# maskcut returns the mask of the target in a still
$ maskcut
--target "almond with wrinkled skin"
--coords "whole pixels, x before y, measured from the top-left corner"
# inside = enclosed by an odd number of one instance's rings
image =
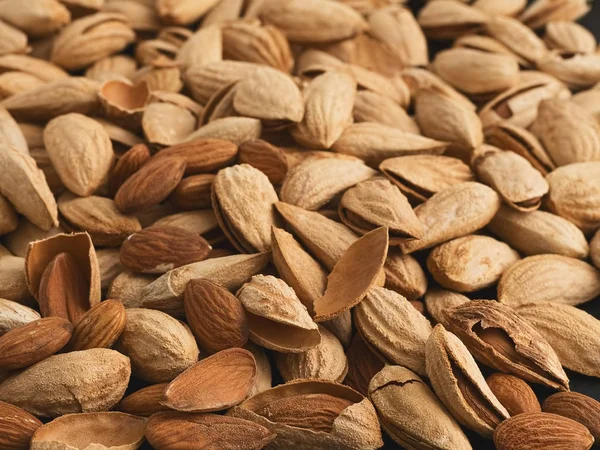
[[[237,154],[237,146],[231,142],[222,139],[204,138],[198,138],[163,149],[157,154],[156,158],[171,157],[181,157],[185,159],[186,163],[185,175],[189,175],[214,172],[229,165],[234,161]]]
[[[590,248],[582,231],[571,222],[557,215],[544,211],[520,212],[504,204],[488,225],[491,231],[522,254],[526,256],[551,253],[581,259],[586,258],[590,252]]]
[[[331,1],[322,2],[314,0],[305,1],[297,0],[266,0],[260,10],[260,17],[265,23],[273,25],[282,30],[291,43],[316,44],[337,41],[353,37],[359,32],[367,28],[367,23],[358,13],[346,5]]]
[[[387,256],[389,240],[387,227],[380,227],[366,234],[350,245],[338,261],[328,277],[327,287],[323,296],[317,299],[314,305],[315,319],[318,322],[334,319],[358,304],[365,298],[371,288],[382,285],[381,276],[385,276],[382,270]]]
[[[323,327],[320,327],[321,339],[321,343],[314,348],[302,353],[277,353],[276,360],[277,367],[285,382],[297,379],[320,379],[341,382],[344,378],[348,370],[348,362],[342,345],[335,335]]]
[[[358,183],[374,176],[376,172],[358,160],[347,160],[312,158],[308,158],[301,163],[291,169],[288,173],[280,191],[281,201],[309,210],[316,210],[327,203],[339,193]]]
[[[141,446],[144,440],[144,431],[146,419],[119,412],[94,412],[92,413],[70,414],[58,418],[40,427],[33,436],[31,443],[31,450],[41,450],[51,448],[75,448],[82,447],[82,439],[92,447],[104,450],[114,449],[125,450],[135,450]]]
[[[135,39],[135,35],[126,17],[120,14],[110,13],[97,13],[74,21],[62,30],[54,42],[52,53],[52,61],[69,70],[81,69],[107,56],[120,51]]]
[[[147,423],[145,435],[151,445],[158,450],[168,450],[173,448],[207,450],[214,448],[225,450],[260,450],[270,443],[276,435],[264,427],[250,421],[232,417],[212,414],[185,413],[170,411],[153,415]]]
[[[382,447],[381,434],[375,410],[370,402],[360,394],[347,386],[322,380],[296,380],[276,387],[250,398],[231,410],[228,415],[245,419],[266,427],[277,435],[269,447],[275,450],[291,449],[310,450],[317,448],[356,448],[371,450]],[[291,416],[285,413],[285,404],[294,407],[296,413]],[[327,427],[319,421],[319,416],[329,418]],[[284,421],[277,421],[277,410],[282,412]],[[316,400],[310,403],[315,406],[307,409],[305,400]],[[350,404],[340,411],[340,406]],[[318,429],[310,428],[316,424]],[[299,400],[297,405],[294,400]]]
[[[587,302],[597,297],[600,293],[600,271],[584,261],[560,255],[544,254],[527,257],[516,263],[505,271],[498,286],[498,297],[499,301],[513,307],[526,303],[535,302],[554,302],[574,306]]]
[[[520,259],[518,253],[504,243],[487,236],[469,235],[451,240],[433,249],[427,260],[427,267],[435,280],[445,288],[459,292],[473,292],[493,285],[498,282],[504,271]]]
[[[600,161],[582,163],[576,163],[558,168],[546,177],[550,188],[547,198],[547,204],[549,209],[556,214],[574,223],[586,234],[592,234],[600,224],[600,217],[597,213],[597,205],[600,201],[600,187],[598,175],[600,171]]]
[[[435,194],[424,203],[418,206],[415,210],[417,217],[425,227],[425,235],[419,240],[408,241],[400,244],[401,251],[406,254],[419,250],[431,247],[449,240],[469,234],[483,227],[489,223],[500,207],[501,201],[497,193],[485,185],[474,182],[464,182],[450,187]],[[448,214],[456,217],[460,217],[460,221],[451,222],[447,220]]]
[[[107,349],[92,349],[83,351],[54,355],[14,375],[0,384],[0,400],[7,401],[26,410],[31,413],[41,417],[55,417],[66,414],[84,412],[106,411],[121,399],[129,382],[131,370],[129,358],[113,350]]]
[[[600,377],[600,359],[596,353],[588,351],[600,342],[600,321],[593,316],[573,306],[555,303],[526,303],[517,308],[517,313],[534,326],[539,333],[547,340],[556,352],[563,366],[580,373],[590,376]]]
[[[374,122],[397,128],[403,131],[415,134],[420,134],[420,128],[416,122],[398,103],[382,94],[366,90],[357,91],[354,104],[353,115],[355,122]]]
[[[214,353],[228,348],[241,347],[248,341],[248,324],[243,306],[237,298],[223,287],[204,279],[194,279],[188,283],[184,293],[184,305],[188,324],[202,348]]]
[[[244,306],[248,322],[250,339],[259,345],[279,352],[300,353],[315,347],[320,343],[321,339],[317,324],[313,322],[306,308],[300,301],[292,288],[280,279],[269,275],[254,275],[251,280],[240,288],[236,295]]]
[[[447,327],[447,314],[452,309],[471,300],[469,298],[461,294],[451,291],[438,288],[431,288],[425,295],[425,299],[424,303],[427,311],[434,321]]]
[[[575,392],[560,392],[552,395],[545,400],[542,406],[543,412],[556,414],[573,420],[585,426],[597,440],[600,438],[600,403],[591,397]]]
[[[177,208],[184,210],[195,210],[199,209],[210,208],[212,204],[211,199],[211,189],[216,175],[210,174],[201,174],[184,178],[170,196],[169,199]]]
[[[136,217],[124,214],[117,209],[113,200],[100,196],[78,197],[67,193],[59,197],[58,206],[60,213],[67,223],[67,226],[77,231],[84,231],[88,233],[96,246],[106,246],[117,247],[131,234],[141,230],[141,225]]]
[[[372,379],[369,385],[369,398],[375,406],[383,429],[400,445],[407,448],[436,448],[450,450],[471,450],[471,445],[458,424],[431,390],[419,376],[410,370],[400,366],[386,366]]]
[[[594,438],[586,427],[568,418],[548,413],[528,413],[517,415],[498,426],[494,435],[494,443],[498,450],[529,450],[536,448],[551,450],[557,450],[567,448],[574,450],[589,450],[594,442]]]
[[[126,268],[135,272],[158,274],[162,274],[181,266],[204,260],[211,248],[203,237],[178,227],[160,226],[155,225],[130,235],[121,246],[120,255],[121,262]]]
[[[490,389],[487,384],[475,361],[463,343],[453,334],[445,330],[442,324],[437,324],[426,343],[426,369],[433,388],[439,398],[461,424],[473,430],[484,437],[492,437],[494,429],[504,420],[509,418],[509,414]]]
[[[121,334],[125,326],[126,318],[125,309],[122,303],[117,300],[105,300],[90,309],[74,324],[72,337],[69,343],[69,349],[72,351],[85,350],[93,348],[111,348]]]
[[[273,210],[273,206],[278,200],[277,194],[266,176],[261,171],[247,164],[243,164],[220,170],[215,179],[212,190],[213,208],[220,226],[234,246],[239,250],[246,253],[254,253],[270,250],[271,244],[270,236],[271,226],[278,224],[278,219]],[[253,189],[248,191],[245,187],[252,184]]]
[[[457,158],[440,155],[415,155],[413,156],[405,156],[387,159],[380,164],[379,169],[410,199],[416,202],[423,202],[434,194],[459,183],[476,180],[469,166]]]
[[[294,234],[306,247],[330,272],[344,253],[358,238],[353,232],[344,225],[328,218],[317,212],[309,211],[299,207],[283,202],[277,202],[275,207],[285,220],[292,230]]]
[[[41,318],[40,314],[36,311],[28,307],[14,301],[0,298],[0,337],[13,329],[20,327]]]
[[[361,158],[369,165],[376,167],[387,159],[400,156],[420,154],[442,154],[447,147],[447,143],[428,138],[376,123],[363,122],[350,125],[345,128],[339,139],[333,144],[332,149],[337,152]]]
[[[163,404],[175,410],[186,412],[211,412],[227,409],[241,402],[246,396],[254,383],[257,371],[255,359],[251,352],[240,348],[231,348],[217,353],[204,359],[192,366],[173,380],[165,390]]]
[[[459,337],[478,361],[504,372],[516,375],[528,381],[541,384],[555,389],[568,390],[569,381],[556,354],[548,342],[523,318],[510,308],[495,301],[478,300],[468,302],[453,309],[448,313],[447,320],[449,329]]]
[[[425,375],[425,344],[432,330],[430,322],[412,306],[407,299],[399,294],[384,288],[372,288],[367,294],[365,298],[354,310],[354,317],[356,325],[363,339],[393,363],[403,365],[418,373]]]
[[[164,398],[164,392],[169,383],[162,383],[148,386],[137,391],[123,398],[115,408],[120,411],[137,416],[149,417],[156,413],[169,410],[169,408],[161,404]]]
[[[263,140],[256,139],[244,142],[239,146],[238,161],[241,164],[248,164],[258,169],[266,175],[271,183],[275,185],[281,184],[285,178],[288,170],[288,164],[284,154],[280,148],[274,146]]]
[[[49,122],[44,131],[44,143],[53,165],[66,187],[74,193],[81,196],[88,196],[97,190],[109,173],[114,157],[113,149],[109,136],[101,125],[92,119],[79,114],[72,113],[58,117]]]
[[[385,286],[386,288],[397,292],[410,300],[415,300],[422,297],[427,290],[427,278],[425,273],[416,259],[410,255],[403,255],[396,249],[389,249],[384,268],[386,276]]]
[[[270,253],[257,253],[259,254],[225,256],[187,265],[170,271],[142,289],[141,294],[143,307],[183,311],[183,304],[182,297],[186,286],[189,281],[196,278],[205,278],[224,287],[230,291],[238,289],[242,284],[264,269],[269,259]]]
[[[512,416],[523,413],[530,413],[541,412],[541,406],[535,394],[529,385],[521,379],[512,375],[496,372],[486,378],[487,384],[496,397],[509,413]]]
[[[305,104],[305,114],[302,122],[292,128],[291,133],[295,140],[305,146],[312,148],[321,148],[328,149],[338,140],[346,127],[352,123],[352,112],[356,94],[356,81],[349,73],[341,71],[329,71],[313,79],[303,93]]]
[[[170,381],[191,366],[197,361],[199,350],[192,334],[187,326],[168,315],[160,311],[142,308],[131,308],[126,310],[126,324],[116,344],[116,348],[131,359],[132,370],[134,374],[147,381],[156,383]]]
[[[0,337],[0,365],[6,370],[16,370],[28,367],[54,354],[67,344],[71,336],[73,328],[67,320],[57,317],[48,317],[33,321],[12,330]]]
[[[341,220],[351,229],[361,235],[381,226],[387,226],[389,231],[391,245],[408,240],[421,238],[423,234],[423,226],[417,218],[407,199],[396,186],[384,179],[373,179],[359,183],[345,192],[340,201],[338,212]]]
[[[16,406],[4,402],[0,402],[0,427],[3,431],[3,435],[0,439],[0,448],[8,450],[25,450],[29,449],[31,439],[35,432],[43,424],[37,418],[26,411]]]
[[[58,214],[56,202],[49,188],[42,171],[38,169],[33,158],[3,144],[0,144],[0,168],[5,175],[0,178],[0,193],[13,205],[17,212],[21,213],[33,223],[44,230],[48,230],[58,225]]]
[[[115,202],[117,207],[123,212],[128,213],[140,211],[160,203],[167,198],[170,193],[177,187],[183,176],[186,166],[186,162],[183,158],[174,156],[167,158],[154,158],[150,160],[145,164],[135,173],[120,187],[115,196]]]

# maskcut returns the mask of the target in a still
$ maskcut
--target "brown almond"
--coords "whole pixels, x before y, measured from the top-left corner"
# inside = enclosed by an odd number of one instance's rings
[[[0,401],[0,428],[3,432],[0,436],[0,448],[7,450],[25,450],[29,449],[31,439],[34,433],[43,424],[37,418],[26,411],[16,406]]]
[[[161,404],[164,398],[164,392],[169,383],[161,383],[148,386],[137,391],[123,398],[115,408],[120,411],[130,414],[144,417],[148,417],[158,412],[170,410],[169,408]]]
[[[545,400],[542,406],[544,412],[556,414],[573,420],[587,427],[596,440],[600,439],[600,402],[589,396],[575,392],[561,392],[552,395]]]
[[[194,279],[188,283],[184,293],[184,305],[188,324],[202,348],[214,353],[228,348],[241,347],[248,341],[248,325],[244,309],[240,301],[226,289],[206,279]]]
[[[199,209],[210,208],[212,204],[211,197],[211,191],[215,176],[214,174],[199,174],[184,178],[170,196],[169,199],[177,208],[184,210],[195,210]]]
[[[116,300],[105,300],[93,307],[88,311],[75,323],[71,340],[69,344],[70,351],[84,350],[95,348],[110,348],[118,339],[125,326],[126,316],[125,309],[122,303]]]
[[[255,359],[251,352],[240,348],[233,348],[221,351],[195,364],[172,381],[165,391],[165,397],[164,404],[172,409],[187,412],[209,412],[227,409],[239,403],[245,398],[255,382],[257,371]]]
[[[141,143],[133,146],[124,154],[119,159],[113,168],[109,177],[109,191],[111,195],[115,195],[119,189],[127,179],[141,168],[151,157],[148,147],[145,144]]]
[[[486,378],[486,382],[496,397],[509,413],[512,416],[523,413],[530,413],[541,412],[541,406],[535,394],[529,385],[519,377],[508,374],[497,372]]]
[[[242,164],[248,164],[256,168],[265,174],[273,185],[278,185],[282,183],[287,173],[288,165],[286,158],[281,149],[263,140],[257,139],[244,142],[239,147],[238,162]]]
[[[184,158],[186,162],[185,174],[190,175],[203,173],[214,172],[229,165],[234,161],[238,151],[237,145],[229,141],[223,139],[205,138],[196,138],[161,150],[156,156],[158,158],[178,156]]]

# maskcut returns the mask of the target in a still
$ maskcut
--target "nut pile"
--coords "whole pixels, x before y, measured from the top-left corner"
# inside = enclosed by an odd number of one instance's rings
[[[154,449],[159,450],[373,450],[393,441],[405,449],[481,450],[480,438],[500,450],[586,450],[600,440],[600,402],[570,389],[568,372],[600,378],[600,321],[579,307],[600,295],[600,53],[594,36],[575,21],[589,9],[585,0],[431,0],[415,15],[399,0],[0,0],[0,450]]]

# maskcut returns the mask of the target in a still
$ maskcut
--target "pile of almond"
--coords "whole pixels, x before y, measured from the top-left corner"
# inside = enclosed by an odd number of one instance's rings
[[[430,0],[420,7],[398,0],[0,0],[0,450],[137,450],[373,450],[379,448],[429,450],[586,450],[600,440],[600,402],[570,389],[570,376],[596,387],[600,376],[600,321],[580,307],[600,295],[600,50],[594,36],[575,21],[589,10],[585,0]]]

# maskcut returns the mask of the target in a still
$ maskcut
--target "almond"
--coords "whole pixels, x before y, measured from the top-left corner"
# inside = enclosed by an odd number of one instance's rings
[[[486,382],[496,397],[509,413],[512,416],[523,413],[530,413],[541,412],[540,404],[535,394],[529,385],[521,379],[515,376],[499,372],[493,374],[486,378]]]
[[[20,327],[41,318],[40,314],[36,311],[28,307],[14,301],[0,298],[0,337],[13,329]]]
[[[212,204],[211,197],[211,189],[216,175],[210,174],[200,174],[184,178],[170,196],[170,201],[178,208],[184,210],[195,210],[199,209],[210,208]]]
[[[224,288],[208,280],[202,279],[194,279],[189,282],[184,293],[184,303],[187,320],[192,331],[203,348],[211,352],[217,352],[228,348],[241,347],[248,341],[248,325],[244,309],[240,301],[232,294]]]
[[[165,397],[164,404],[172,409],[187,412],[209,412],[227,409],[241,402],[247,395],[255,381],[257,371],[254,356],[249,351],[238,348],[233,348],[221,351],[195,364],[172,381],[165,391]]]
[[[169,410],[169,408],[161,404],[164,399],[164,392],[169,383],[161,383],[159,384],[151,385],[141,389],[123,398],[115,409],[130,414],[139,416],[148,417],[158,412]]]
[[[575,392],[560,392],[552,395],[545,400],[542,406],[544,412],[556,414],[573,420],[587,427],[595,439],[600,439],[600,402],[588,396]]]
[[[124,328],[126,318],[125,309],[122,303],[116,300],[106,300],[93,307],[82,316],[75,324],[73,330],[73,334],[69,345],[70,351],[84,350],[95,348],[110,348],[116,342]]]
[[[224,139],[204,138],[197,138],[164,149],[157,153],[156,157],[159,158],[177,156],[185,159],[186,163],[185,174],[190,175],[210,172],[214,172],[229,165],[234,161],[238,151],[238,147],[233,143]]]
[[[160,203],[168,197],[170,193],[174,190],[181,180],[185,171],[186,161],[180,157],[174,157],[170,158],[153,158],[145,164],[135,173],[124,182],[115,195],[115,203],[120,210],[127,213],[140,211]]]
[[[0,428],[3,431],[0,437],[0,448],[7,450],[25,450],[29,449],[31,439],[34,433],[42,424],[37,418],[26,411],[16,406],[0,401]]]
[[[277,185],[282,183],[288,171],[288,163],[281,149],[263,140],[256,139],[242,143],[239,148],[238,162],[242,164],[249,164],[264,173],[272,184]]]
[[[109,182],[109,191],[113,196],[126,180],[143,166],[151,157],[148,147],[144,144],[136,144],[120,157],[110,173]]]
[[[152,226],[129,236],[121,247],[120,256],[121,262],[126,268],[135,272],[161,274],[178,267],[188,264],[204,260],[207,256],[211,248],[207,241],[199,235],[177,227],[163,226]]]

